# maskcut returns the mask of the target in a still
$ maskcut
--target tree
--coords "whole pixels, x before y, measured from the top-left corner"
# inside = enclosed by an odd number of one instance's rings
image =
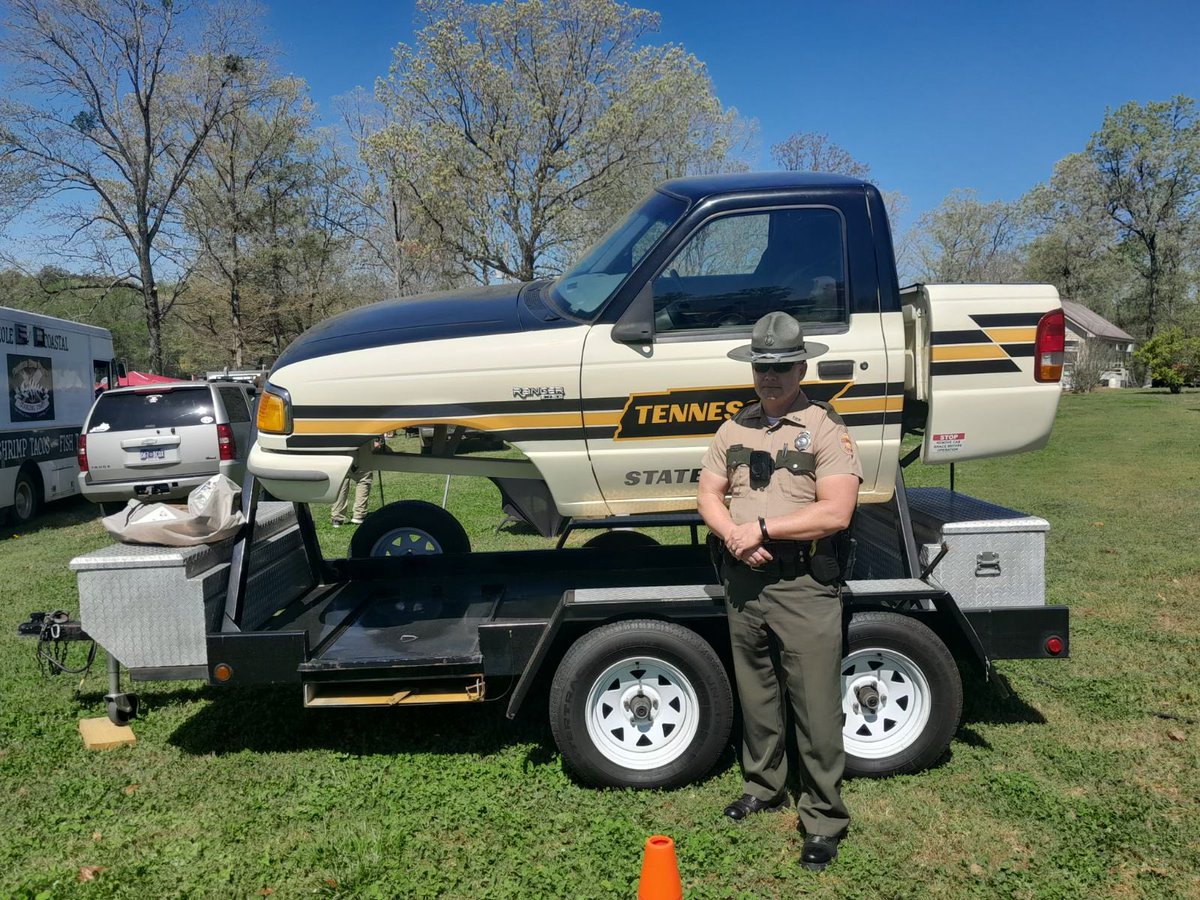
[[[1071,361],[1069,377],[1069,389],[1072,393],[1081,394],[1091,393],[1100,381],[1104,373],[1113,369],[1117,354],[1112,346],[1098,340],[1082,340]]]
[[[917,224],[920,236],[917,252],[925,280],[948,282],[1007,282],[1019,279],[1021,267],[1020,247],[1023,225],[1021,210],[1015,205],[997,201],[982,203],[973,190],[955,190],[937,208],[922,215]]]
[[[417,9],[422,24],[413,47],[399,45],[389,79],[378,86],[378,99],[388,107],[391,123],[372,139],[378,153],[395,153],[405,166],[394,173],[413,213],[430,222],[440,241],[468,272],[484,282],[494,274],[523,281],[560,270],[578,247],[660,179],[725,166],[740,134],[735,111],[722,109],[702,63],[678,46],[642,46],[642,39],[658,26],[658,15],[607,0],[509,0],[484,6],[460,0],[420,0]]]
[[[356,213],[340,224],[360,244],[367,267],[386,273],[399,296],[426,290],[452,287],[464,278],[462,268],[439,238],[436,227],[422,212],[420,206],[406,186],[405,177],[416,165],[404,148],[395,142],[374,139],[398,124],[391,117],[391,110],[359,90],[341,98],[342,121],[356,149],[356,159],[346,161],[352,172],[344,184],[354,199],[349,208]]]
[[[303,157],[306,142],[312,144],[311,112],[303,82],[293,78],[272,79],[262,67],[246,67],[232,91],[260,97],[254,106],[236,102],[229,115],[216,122],[189,177],[183,210],[185,226],[200,250],[196,270],[200,278],[219,289],[216,308],[205,290],[193,321],[226,341],[235,366],[243,367],[249,346],[254,340],[259,310],[248,292],[260,257],[276,235],[264,230],[264,205],[270,186],[300,188],[309,178]]]
[[[9,0],[10,16],[2,46],[15,70],[12,98],[0,104],[0,149],[32,169],[44,195],[88,198],[59,211],[74,226],[68,241],[82,234],[90,236],[109,269],[110,284],[133,288],[140,295],[149,338],[151,367],[163,370],[162,326],[185,280],[179,276],[169,296],[160,296],[159,270],[165,265],[183,274],[167,257],[180,191],[212,128],[229,114],[235,99],[232,86],[258,51],[252,37],[251,16],[242,5],[204,6],[195,11],[175,0]]]
[[[1200,382],[1200,337],[1188,333],[1179,327],[1172,327],[1154,336],[1135,351],[1134,358],[1147,368],[1153,381],[1164,385],[1174,394],[1180,393],[1183,386]]]
[[[860,162],[842,147],[832,142],[826,134],[811,132],[796,132],[789,136],[786,140],[771,147],[771,157],[778,166],[786,171],[801,171],[838,174],[864,179],[869,179],[870,166]]]
[[[1178,96],[1167,102],[1130,103],[1107,113],[1099,131],[1089,141],[1086,152],[1100,180],[1105,211],[1116,225],[1120,239],[1132,245],[1141,282],[1138,332],[1152,338],[1162,325],[1173,320],[1176,304],[1187,292],[1186,258],[1200,222],[1200,123],[1193,98]]]

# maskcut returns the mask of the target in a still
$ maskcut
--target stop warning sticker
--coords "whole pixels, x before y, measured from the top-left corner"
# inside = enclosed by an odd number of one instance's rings
[[[965,442],[966,433],[946,433],[942,434],[933,434],[931,440],[931,447],[934,451],[950,453],[958,451],[962,449]]]

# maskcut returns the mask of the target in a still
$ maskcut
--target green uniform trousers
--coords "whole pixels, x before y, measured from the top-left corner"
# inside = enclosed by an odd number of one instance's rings
[[[744,792],[764,801],[775,798],[785,792],[788,770],[786,743],[787,704],[790,699],[801,768],[801,794],[798,801],[799,820],[807,834],[834,836],[846,831],[850,818],[839,791],[844,768],[840,671],[842,655],[842,611],[838,588],[819,584],[806,573],[787,579],[771,564],[758,572],[741,563],[726,563],[723,571],[735,675],[744,724],[742,755],[745,783]]]

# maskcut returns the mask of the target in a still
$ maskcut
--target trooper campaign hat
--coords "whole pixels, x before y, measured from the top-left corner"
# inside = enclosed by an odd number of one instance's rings
[[[751,343],[728,351],[728,358],[745,362],[797,362],[818,356],[828,351],[828,345],[812,341],[806,341],[800,323],[788,313],[770,312],[755,323],[751,337]]]

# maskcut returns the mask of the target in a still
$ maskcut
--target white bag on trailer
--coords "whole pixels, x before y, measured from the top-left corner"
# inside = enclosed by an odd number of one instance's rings
[[[132,501],[117,513],[103,518],[104,527],[115,538],[125,543],[171,546],[190,546],[217,542],[236,534],[245,521],[240,509],[238,485],[226,476],[217,474],[190,492],[186,507],[167,503],[143,503]]]

